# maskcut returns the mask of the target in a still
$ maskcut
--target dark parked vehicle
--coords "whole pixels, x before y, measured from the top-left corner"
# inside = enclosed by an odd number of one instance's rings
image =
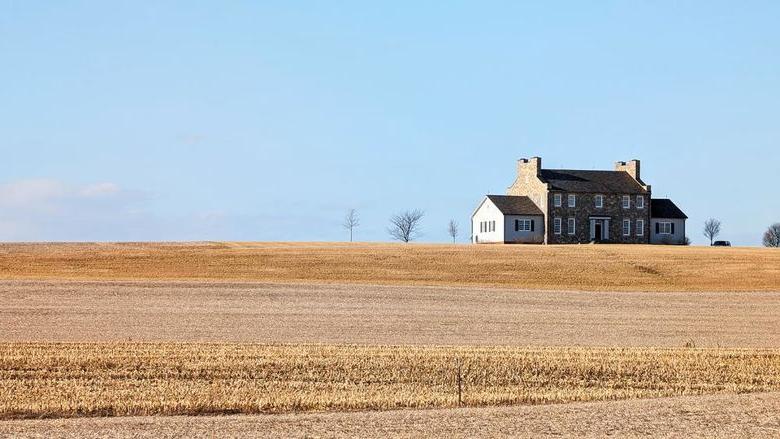
[[[730,241],[716,241],[711,245],[716,246],[731,246],[731,245]]]

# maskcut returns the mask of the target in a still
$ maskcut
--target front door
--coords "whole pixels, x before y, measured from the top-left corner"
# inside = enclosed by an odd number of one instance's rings
[[[602,239],[602,225],[601,221],[597,221],[594,226],[594,237],[596,242],[600,242]]]

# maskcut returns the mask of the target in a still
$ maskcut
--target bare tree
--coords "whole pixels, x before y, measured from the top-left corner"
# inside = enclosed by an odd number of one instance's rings
[[[764,246],[777,248],[780,247],[780,223],[774,223],[767,229],[763,236],[763,242]]]
[[[417,209],[414,210],[402,212],[391,217],[390,222],[391,223],[387,230],[393,239],[408,243],[418,236],[421,220],[424,215],[424,211]]]
[[[707,237],[710,241],[710,245],[712,245],[714,239],[720,234],[721,226],[721,222],[715,218],[711,218],[705,221],[703,233],[705,237]]]
[[[350,209],[347,213],[344,220],[343,224],[342,224],[344,228],[349,230],[350,238],[350,242],[354,241],[353,240],[353,229],[359,226],[360,224],[359,218],[356,209]]]
[[[448,228],[448,232],[449,234],[452,238],[454,244],[456,241],[456,239],[459,233],[459,229],[458,224],[454,219],[449,220]]]

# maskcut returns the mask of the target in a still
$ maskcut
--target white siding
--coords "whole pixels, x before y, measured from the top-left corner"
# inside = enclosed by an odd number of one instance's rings
[[[485,198],[482,203],[472,216],[472,242],[477,243],[504,243],[504,216],[489,198]],[[490,222],[495,221],[495,231],[480,232],[480,222]]]
[[[683,244],[685,236],[685,219],[673,219],[651,218],[649,231],[650,235],[650,242],[654,244]],[[656,234],[656,224],[660,222],[670,222],[674,224],[674,234]]]
[[[521,216],[509,215],[506,216],[504,237],[506,243],[544,243],[544,218],[542,215],[534,216]],[[533,220],[534,231],[515,231],[515,220]]]

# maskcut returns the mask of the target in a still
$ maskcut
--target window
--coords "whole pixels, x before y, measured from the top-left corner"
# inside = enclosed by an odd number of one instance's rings
[[[636,232],[637,236],[644,236],[644,220],[640,219],[639,218],[636,222]]]
[[[568,218],[568,234],[570,235],[574,235],[575,233],[575,218]]]
[[[491,232],[494,232],[495,230],[495,221],[491,221]]]
[[[480,233],[483,233],[483,224],[485,223],[481,222],[479,223],[480,227]]]
[[[626,195],[625,194],[622,198],[622,206],[625,210],[626,209],[630,208],[630,196]]]
[[[636,208],[639,209],[643,209],[644,207],[644,197],[640,195],[636,197]]]
[[[573,194],[569,194],[568,197],[568,207],[572,208],[576,207],[576,196]]]
[[[560,218],[554,218],[554,234],[559,235],[561,235],[562,231],[562,219]]]
[[[595,207],[598,208],[603,208],[604,195],[595,195]]]
[[[553,196],[553,201],[554,207],[561,207],[562,203],[562,194],[558,193],[555,193]]]
[[[534,229],[532,220],[524,219],[518,219],[520,220],[515,220],[515,231],[527,232],[535,230]]]
[[[673,234],[674,230],[673,223],[669,222],[660,222],[656,223],[656,233],[659,234]]]
[[[630,236],[631,221],[628,219],[624,219],[623,222],[623,236]]]

